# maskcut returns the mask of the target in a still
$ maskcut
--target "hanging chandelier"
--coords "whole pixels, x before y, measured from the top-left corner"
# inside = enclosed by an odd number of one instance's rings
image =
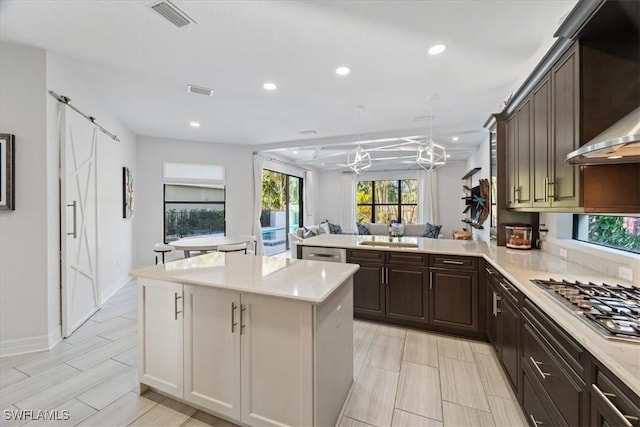
[[[427,97],[428,102],[429,100],[431,113],[429,116],[429,132],[425,142],[418,146],[416,156],[416,162],[419,166],[428,171],[432,171],[438,167],[445,164],[447,156],[445,148],[441,145],[435,143],[432,138],[432,130],[434,117],[433,112],[433,103],[434,99],[437,99],[437,96],[431,96]]]
[[[353,153],[349,153],[347,159],[347,166],[351,169],[357,174],[359,174],[369,168],[372,164],[370,153],[366,152],[359,144]],[[351,158],[353,154],[353,159]]]

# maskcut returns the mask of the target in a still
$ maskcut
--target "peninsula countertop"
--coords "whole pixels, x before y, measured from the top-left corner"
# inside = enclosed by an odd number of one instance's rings
[[[359,265],[299,260],[276,257],[249,256],[237,253],[219,253],[218,252],[133,270],[130,276],[180,283],[214,287],[249,293],[260,294],[318,304],[324,302],[339,286],[359,269]]]
[[[373,241],[388,242],[389,238],[384,236],[330,235],[322,234],[297,243],[303,246],[311,246],[366,250],[414,252],[482,257],[489,262],[519,289],[525,295],[567,331],[571,336],[640,396],[640,344],[608,340],[558,300],[551,294],[531,283],[531,279],[560,279],[575,281],[616,284],[627,286],[634,284],[580,265],[539,250],[518,250],[475,241],[406,237],[394,239],[407,243],[417,243],[417,248],[406,248],[360,245],[364,241]]]

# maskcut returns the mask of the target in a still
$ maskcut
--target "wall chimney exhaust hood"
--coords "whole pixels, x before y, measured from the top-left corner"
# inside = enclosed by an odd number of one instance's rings
[[[568,154],[565,159],[565,163],[575,165],[592,165],[609,164],[632,163],[640,163],[640,107],[638,107],[600,134],[578,149]]]

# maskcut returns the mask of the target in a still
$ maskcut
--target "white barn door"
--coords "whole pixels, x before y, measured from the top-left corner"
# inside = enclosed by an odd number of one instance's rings
[[[97,197],[96,162],[98,131],[95,125],[63,104],[60,104],[60,146],[61,236],[61,270],[62,328],[63,336],[67,337],[101,307],[97,279]]]

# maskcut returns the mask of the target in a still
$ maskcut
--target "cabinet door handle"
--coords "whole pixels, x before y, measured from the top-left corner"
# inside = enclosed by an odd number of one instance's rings
[[[381,268],[381,280],[382,284],[385,284],[385,268]]]
[[[502,297],[498,295],[494,292],[496,301],[496,308],[495,312],[496,318],[498,314],[502,312],[498,305],[498,302],[502,300]]]
[[[543,183],[544,189],[544,202],[547,202],[548,200],[548,177],[545,177],[544,180],[544,185]]]
[[[388,286],[389,283],[389,269],[387,268],[385,268],[386,277],[385,281]]]
[[[464,265],[464,262],[462,261],[447,260],[443,260],[442,263],[445,264],[462,265]]]
[[[182,299],[182,296],[178,296],[178,292],[175,292],[174,295],[174,320],[177,320],[178,318],[178,314],[183,312],[182,311],[181,309],[179,312],[178,307],[178,299]]]
[[[541,364],[542,366],[542,362],[540,362],[536,361],[533,357],[530,357],[530,361],[534,364],[533,365],[536,369],[536,370],[544,381],[547,377],[551,376],[551,374],[543,372],[540,367]]]
[[[555,192],[555,182],[549,182],[548,180],[547,187],[549,189],[554,191],[549,191],[549,197],[551,200],[555,200],[556,197]]]
[[[520,202],[520,194],[521,190],[520,186],[516,186],[514,192],[514,198],[516,203]]]
[[[241,304],[240,307],[240,334],[243,335],[246,326],[245,323],[244,314],[246,310],[246,308],[244,304]]]
[[[610,393],[604,393],[598,388],[596,384],[592,384],[592,389],[605,403],[614,413],[622,422],[624,426],[628,427],[632,427],[632,425],[628,420],[636,418],[631,416],[625,415],[613,404],[607,396],[608,394],[612,397],[617,397]]]
[[[499,282],[502,288],[505,292],[512,293],[517,293],[518,291],[513,285],[506,283],[502,282]]]
[[[235,327],[237,324],[237,322],[235,322],[235,310],[237,309],[237,305],[233,301],[231,304],[231,333],[234,333],[235,331]]]
[[[492,293],[492,313],[494,317],[497,317],[497,295],[494,290]]]
[[[529,415],[529,416],[534,426],[541,426],[545,424],[541,422],[536,420],[532,414]]]
[[[433,289],[433,271],[430,271],[429,282],[429,289]]]

